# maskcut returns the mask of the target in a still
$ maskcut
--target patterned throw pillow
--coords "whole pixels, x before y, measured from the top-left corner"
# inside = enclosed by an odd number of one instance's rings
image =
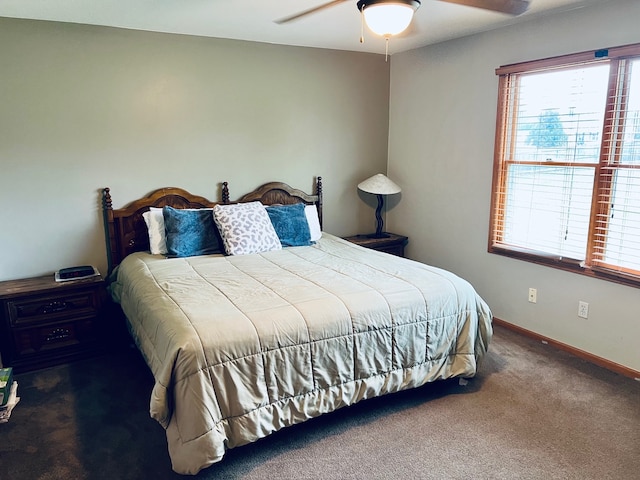
[[[282,249],[282,246],[265,208],[260,202],[251,202],[229,205],[215,205],[213,215],[224,244],[225,250],[228,255],[241,255]]]

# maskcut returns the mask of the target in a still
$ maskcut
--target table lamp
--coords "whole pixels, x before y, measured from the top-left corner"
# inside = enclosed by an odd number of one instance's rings
[[[384,196],[400,193],[401,191],[400,187],[383,174],[377,174],[358,184],[358,189],[364,192],[377,195],[378,203],[376,210],[376,232],[369,236],[373,238],[384,238],[389,236],[382,231],[383,227],[383,222],[381,213],[384,203]]]

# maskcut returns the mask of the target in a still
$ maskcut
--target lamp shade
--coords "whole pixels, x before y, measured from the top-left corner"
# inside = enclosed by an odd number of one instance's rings
[[[358,189],[368,193],[382,195],[387,195],[396,194],[401,192],[401,188],[395,183],[383,174],[379,173],[365,180],[358,184]]]
[[[379,35],[386,37],[399,34],[407,28],[411,22],[415,11],[420,5],[420,1],[408,0],[360,0],[357,5],[358,9],[362,11],[366,23],[370,30]]]

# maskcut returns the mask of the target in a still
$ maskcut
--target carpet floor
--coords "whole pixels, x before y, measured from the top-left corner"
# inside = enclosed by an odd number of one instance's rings
[[[281,431],[250,445],[230,450],[222,461],[198,473],[197,479],[499,479],[634,480],[640,478],[640,382],[616,374],[497,326],[493,341],[476,377],[463,387],[456,381],[437,382],[415,390],[375,398]],[[147,414],[153,378],[136,350],[126,348],[110,354],[17,376],[21,400],[8,423],[0,425],[0,478],[4,480],[105,479],[169,479],[184,478],[172,471],[163,429]]]

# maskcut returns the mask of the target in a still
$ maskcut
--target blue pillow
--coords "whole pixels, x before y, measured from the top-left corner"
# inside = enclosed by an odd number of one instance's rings
[[[194,210],[178,209],[169,206],[165,206],[162,211],[165,225],[166,240],[168,257],[183,257],[222,253],[221,245],[211,209],[198,209]]]
[[[282,245],[283,246],[307,246],[312,244],[309,226],[305,213],[305,206],[301,203],[296,203],[298,204],[273,206],[265,207]]]

